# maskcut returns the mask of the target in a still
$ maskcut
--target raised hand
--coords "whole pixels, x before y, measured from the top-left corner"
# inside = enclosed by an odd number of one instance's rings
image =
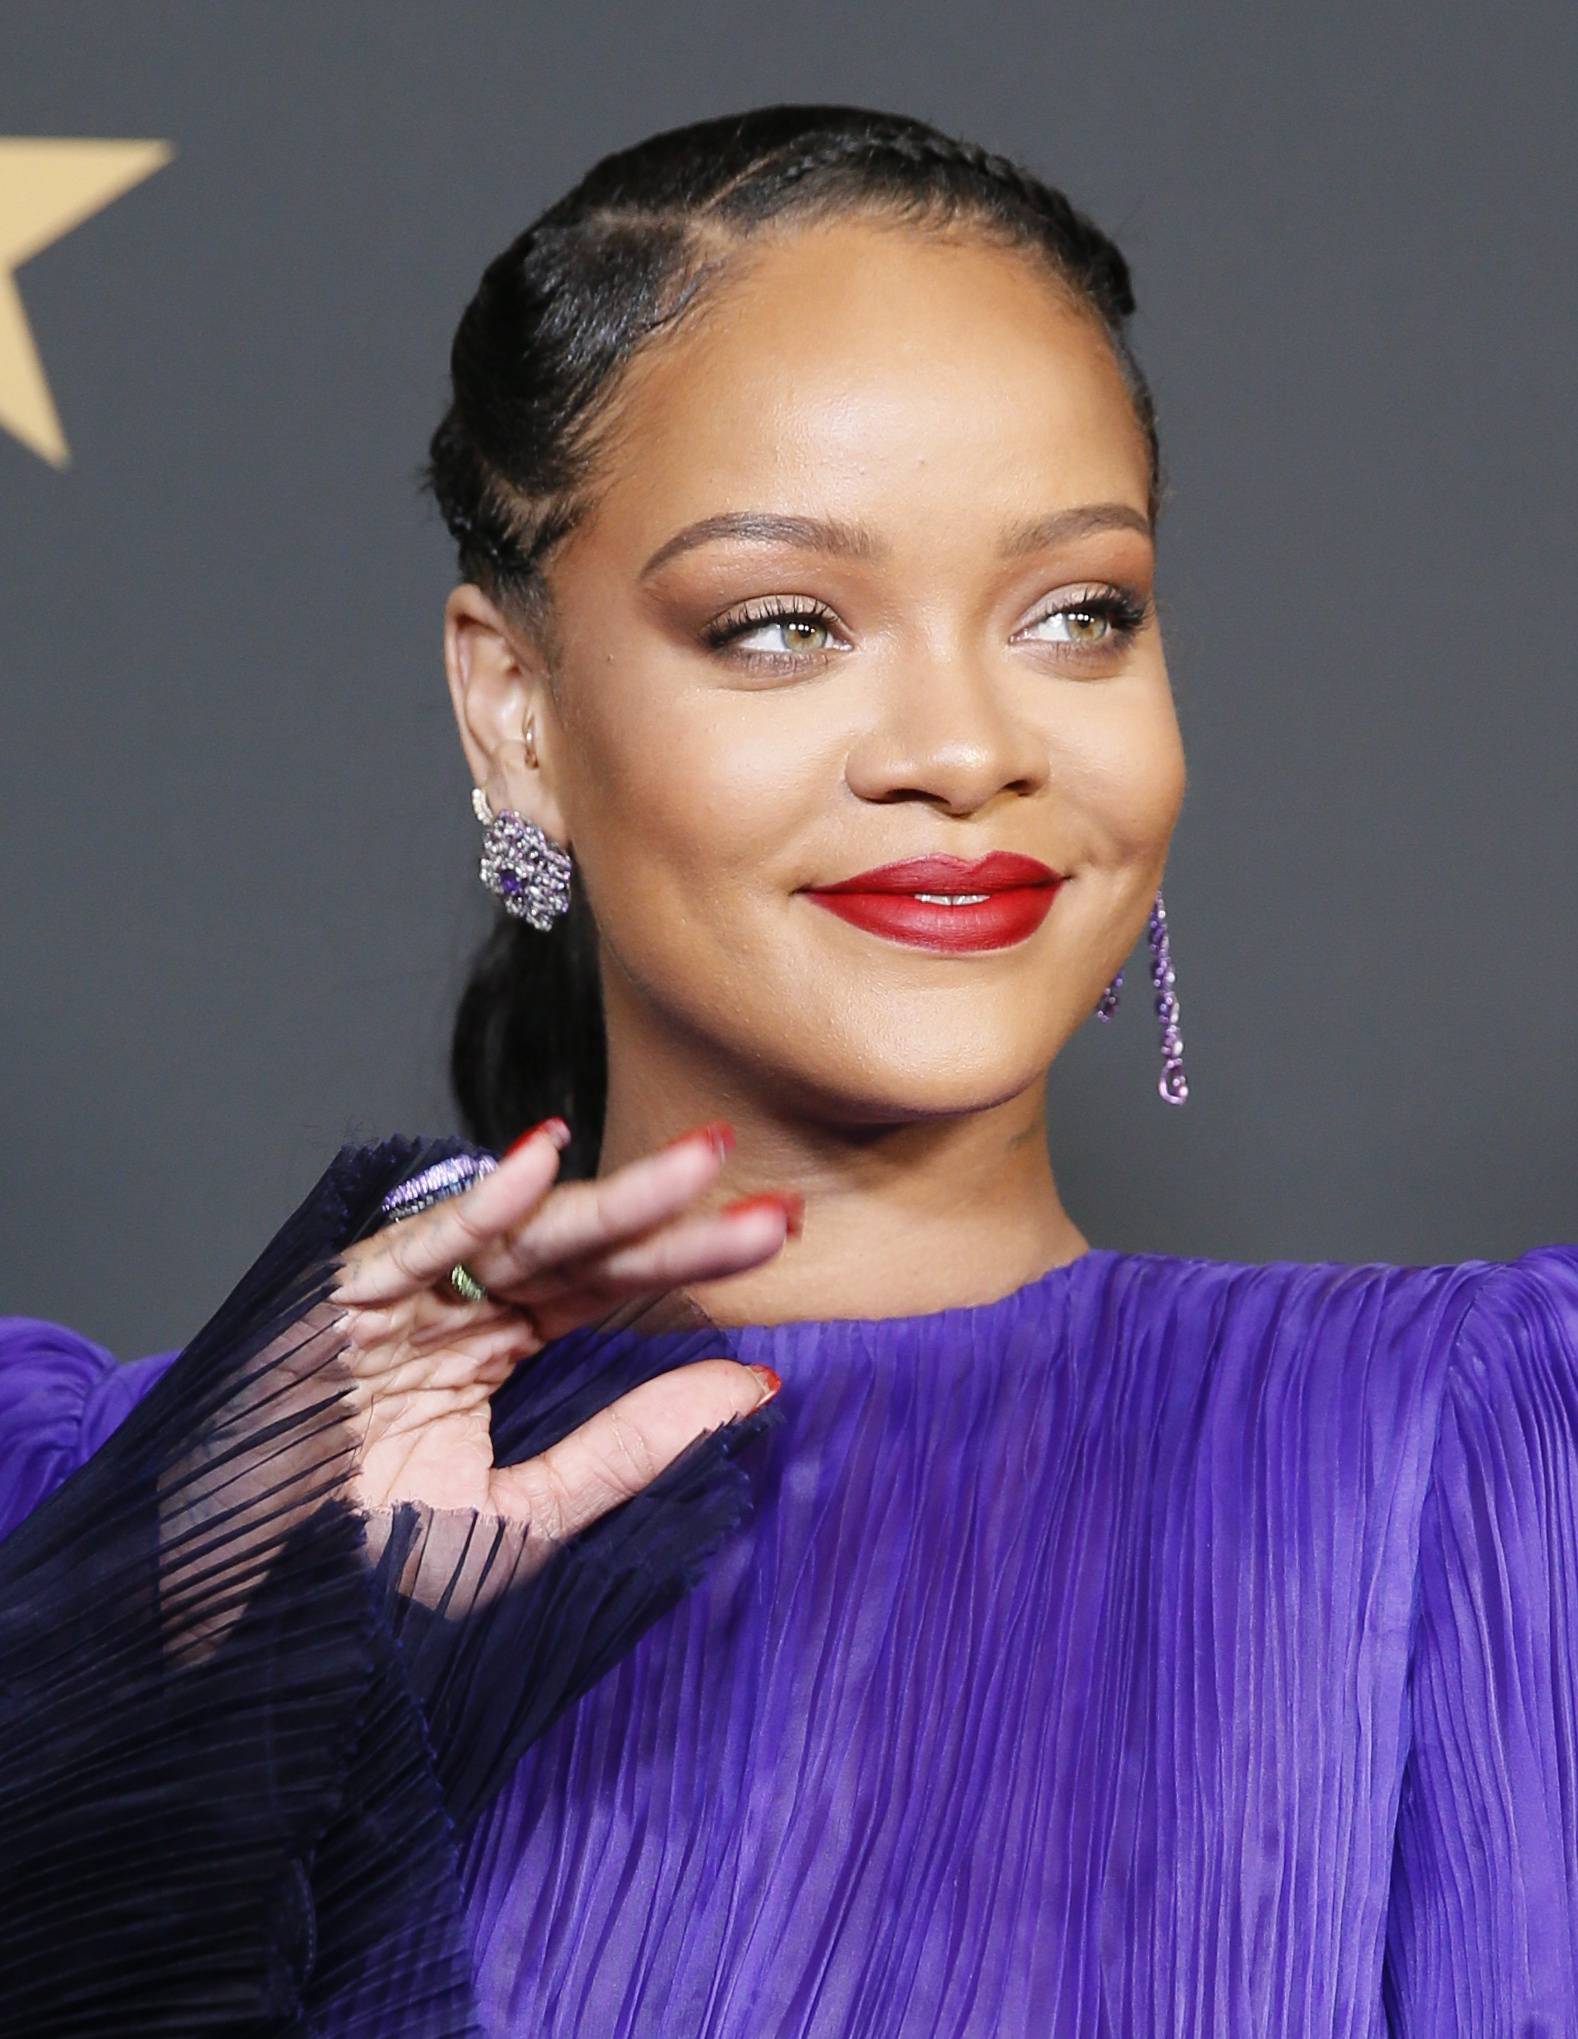
[[[776,1390],[776,1378],[722,1357],[689,1363],[635,1386],[532,1461],[501,1468],[493,1464],[488,1399],[521,1359],[622,1301],[753,1267],[780,1251],[799,1214],[792,1194],[748,1199],[735,1208],[704,1216],[689,1208],[719,1174],[729,1143],[727,1127],[706,1126],[597,1180],[557,1185],[561,1130],[550,1120],[465,1190],[342,1250],[340,1281],[328,1301],[342,1311],[335,1328],[349,1340],[340,1364],[353,1377],[347,1414],[362,1439],[349,1499],[379,1511],[407,1498],[435,1508],[474,1509],[529,1523],[540,1533],[560,1540],[649,1483],[696,1435],[749,1412]],[[461,1261],[490,1293],[474,1304],[439,1286]]]

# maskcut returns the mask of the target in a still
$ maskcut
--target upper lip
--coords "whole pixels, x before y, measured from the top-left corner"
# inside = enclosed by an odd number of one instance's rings
[[[990,892],[1061,881],[1063,875],[1035,858],[1006,851],[995,851],[972,861],[949,855],[932,855],[883,865],[833,883],[814,885],[806,889],[823,892],[950,893]]]

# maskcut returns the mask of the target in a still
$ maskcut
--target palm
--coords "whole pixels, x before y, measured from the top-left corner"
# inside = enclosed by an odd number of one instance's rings
[[[539,1338],[524,1312],[493,1310],[483,1323],[457,1324],[458,1308],[425,1290],[399,1306],[407,1322],[368,1351],[353,1351],[348,1357],[367,1415],[358,1473],[359,1496],[371,1508],[410,1498],[436,1508],[467,1508],[503,1513],[502,1497],[495,1494],[489,1399],[520,1357],[538,1348]]]
[[[695,1436],[758,1405],[764,1387],[757,1372],[724,1358],[696,1361],[641,1383],[531,1462],[499,1468],[492,1461],[491,1397],[521,1359],[622,1301],[754,1266],[781,1250],[788,1214],[763,1209],[692,1216],[686,1208],[717,1176],[724,1151],[715,1141],[689,1138],[641,1158],[599,1181],[554,1185],[559,1153],[548,1137],[527,1140],[466,1190],[345,1250],[337,1289],[352,1426],[359,1440],[353,1480],[356,1500],[374,1510],[405,1500],[532,1521],[550,1535],[564,1535],[646,1484]],[[444,1285],[449,1268],[461,1259],[489,1292],[481,1303],[464,1303]]]

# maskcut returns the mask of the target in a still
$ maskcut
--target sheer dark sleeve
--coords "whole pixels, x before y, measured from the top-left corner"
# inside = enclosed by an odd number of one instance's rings
[[[6,2032],[71,2035],[300,2034],[409,2039],[480,2033],[458,1877],[456,1839],[497,1790],[523,1749],[687,1590],[751,1505],[747,1445],[779,1420],[773,1405],[702,1435],[644,1491],[560,1543],[491,1517],[405,1504],[369,1515],[346,1499],[354,1450],[332,1291],[339,1248],[379,1226],[384,1192],[462,1143],[394,1139],[342,1151],[229,1298],[93,1454],[35,1503],[0,1544],[0,2003]],[[512,1375],[494,1446],[501,1463],[532,1455],[640,1378],[728,1348],[727,1335],[675,1299],[577,1333],[564,1367],[552,1345]],[[16,1439],[29,1411],[65,1421],[60,1399],[34,1387],[0,1400],[0,1464],[36,1462]]]

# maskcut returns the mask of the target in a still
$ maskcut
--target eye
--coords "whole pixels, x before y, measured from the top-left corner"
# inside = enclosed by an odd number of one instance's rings
[[[710,648],[720,651],[729,646],[728,656],[755,669],[794,670],[823,657],[833,647],[828,641],[836,631],[831,613],[818,604],[776,597],[748,603],[707,625],[701,636]],[[759,634],[769,640],[776,636],[779,644],[753,648],[743,641]]]
[[[1089,589],[1049,610],[1026,627],[1027,632],[1039,630],[1043,624],[1062,626],[1059,632],[1029,641],[1065,646],[1077,655],[1112,652],[1125,648],[1143,626],[1150,613],[1150,603],[1118,588]]]

